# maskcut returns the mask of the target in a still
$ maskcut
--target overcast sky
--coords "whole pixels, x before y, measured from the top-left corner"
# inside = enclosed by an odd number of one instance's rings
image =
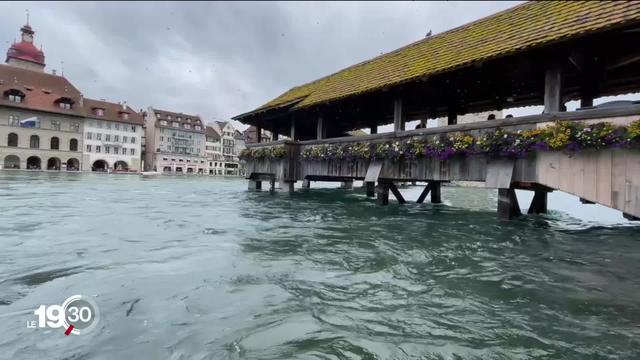
[[[150,106],[173,111],[200,114],[206,121],[227,120],[232,116],[254,109],[291,88],[420,39],[430,30],[435,34],[513,6],[519,2],[360,2],[338,3],[289,2],[277,3],[249,2],[159,2],[42,3],[0,2],[0,39],[5,51],[15,39],[19,39],[19,29],[26,21],[25,10],[29,9],[31,24],[36,32],[35,41],[45,52],[47,68],[61,70],[63,61],[65,76],[88,97],[127,102],[136,110]]]

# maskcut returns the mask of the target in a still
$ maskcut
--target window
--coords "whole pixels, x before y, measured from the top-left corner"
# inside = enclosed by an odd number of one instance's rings
[[[32,135],[30,138],[30,148],[33,148],[38,149],[39,147],[39,136],[35,135]]]
[[[58,102],[59,107],[62,109],[69,110],[72,108],[72,104],[70,102],[60,101],[62,102]]]
[[[187,159],[186,162],[189,162],[187,163],[191,162],[191,159]]]
[[[184,124],[184,128],[189,129],[191,128],[191,125],[189,124]]]
[[[197,125],[195,127],[196,130],[201,130],[201,126]]]
[[[15,115],[9,115],[9,125],[12,126],[20,126],[19,117]]]
[[[171,120],[171,115],[167,115],[167,119]]]
[[[180,121],[183,119],[179,116],[175,118],[177,119],[176,120]]]
[[[105,153],[110,153],[110,146],[105,146]]]
[[[165,120],[161,120],[160,123],[161,125],[166,126],[167,125],[167,121]]]
[[[55,150],[59,150],[59,138],[57,137],[52,137],[50,141],[50,149]]]
[[[101,147],[100,145],[96,145],[96,153],[100,153],[101,151]]]
[[[111,129],[111,123],[110,122],[106,122],[106,129]]]
[[[18,145],[18,135],[14,133],[10,133],[9,135],[8,133],[8,146],[11,147],[17,147]]]
[[[90,145],[86,145],[86,150],[87,152],[91,152],[92,150],[92,146]]]
[[[24,97],[19,95],[10,94],[8,97],[9,99],[9,101],[17,103],[22,103]]]
[[[75,132],[79,132],[80,128],[80,127],[79,123],[75,122],[74,122],[70,124],[70,127],[71,131]]]
[[[78,140],[74,138],[73,137],[70,141],[69,146],[69,150],[72,151],[78,151]]]
[[[127,149],[123,147],[121,153],[123,154],[121,155],[126,155],[126,151]]]
[[[100,108],[94,108],[94,114],[98,116],[104,116],[104,109]]]
[[[92,134],[91,132],[87,132],[86,137],[89,141],[90,140],[92,139]]]
[[[114,142],[118,142],[120,141],[119,136],[120,135],[114,135]]]
[[[163,160],[166,161],[169,159],[165,157],[164,158],[163,156]]]
[[[191,118],[187,118],[187,122],[190,123],[191,123]]]
[[[160,136],[160,141],[163,142],[164,141],[164,137],[162,136]]]
[[[172,122],[172,126],[175,127],[179,127],[179,123],[177,122]]]
[[[120,124],[116,123],[114,126],[115,130],[120,130]]]
[[[136,126],[131,126],[131,131],[135,133],[136,131]]]
[[[136,138],[135,137],[131,137],[131,143],[134,144],[136,143]]]
[[[135,149],[133,148],[130,149],[130,154],[133,155],[135,155]]]
[[[110,141],[110,134],[105,134],[105,141]]]
[[[129,120],[129,113],[125,112],[122,112],[120,113],[121,117],[120,115],[121,119],[127,120],[128,118]]]
[[[96,136],[96,140],[100,140],[102,139],[102,135],[101,133],[97,133]]]
[[[55,130],[60,131],[61,127],[61,125],[60,121],[54,120],[51,121],[51,126],[53,130]]]
[[[127,136],[123,136],[122,140],[123,138],[123,143],[127,143],[128,141],[128,137]]]

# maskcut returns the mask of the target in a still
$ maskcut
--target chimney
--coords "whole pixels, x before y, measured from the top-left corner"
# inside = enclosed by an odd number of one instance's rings
[[[80,98],[79,101],[80,107],[83,107],[84,105],[84,98],[83,94],[80,94]]]
[[[56,75],[56,69],[52,69],[52,75]]]
[[[122,108],[123,110],[127,110],[127,108],[126,101],[123,101],[122,104]]]

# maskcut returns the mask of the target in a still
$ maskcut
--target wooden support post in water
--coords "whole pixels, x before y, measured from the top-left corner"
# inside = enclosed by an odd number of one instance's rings
[[[378,126],[376,125],[374,125],[370,127],[370,134],[377,134],[378,132]]]
[[[290,194],[294,193],[294,186],[295,182],[293,181],[285,181],[281,180],[280,183],[280,191],[289,193]]]
[[[262,181],[254,180],[249,180],[248,183],[248,190],[251,191],[260,191],[262,186]]]
[[[431,199],[430,197],[431,203],[442,203],[441,196],[441,182],[437,181],[433,181],[435,182],[430,182],[431,188]]]
[[[375,195],[375,182],[366,182],[368,181],[364,182],[366,189],[366,193],[367,197],[374,197]]]
[[[306,179],[304,179],[302,183],[302,188],[305,189],[309,189],[310,187],[310,180]]]
[[[394,131],[405,131],[405,127],[406,115],[405,107],[402,99],[400,97],[394,101],[394,111],[393,115],[394,119]]]
[[[389,199],[389,189],[388,182],[384,181],[379,181],[377,186],[376,189],[376,201],[378,205],[388,205]]]
[[[544,109],[544,113],[549,113],[562,111],[562,68],[560,62],[554,62],[548,66],[545,75]]]
[[[417,203],[423,203],[430,191],[432,186],[432,182],[431,182],[427,184],[420,195],[417,200]]]
[[[547,196],[548,192],[543,190],[535,190],[533,199],[528,210],[528,214],[536,214],[547,213]]]
[[[322,115],[319,115],[317,119],[317,140],[320,140],[326,138],[326,127],[324,121],[324,119]]]
[[[517,216],[521,216],[521,211],[518,203],[516,194],[515,189],[511,188],[499,188],[498,191],[498,218],[502,220],[510,220]]]
[[[276,187],[275,186],[275,178],[271,178],[269,181],[270,187],[269,191],[271,192],[275,192]]]
[[[394,182],[390,181],[388,182],[388,186],[391,191],[395,197],[398,201],[398,202],[402,204],[406,202],[404,198],[398,189]]]

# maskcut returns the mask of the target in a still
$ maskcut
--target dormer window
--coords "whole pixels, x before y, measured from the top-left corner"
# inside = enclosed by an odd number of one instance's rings
[[[100,108],[95,108],[93,109],[94,111],[94,115],[100,116],[104,116],[104,109]]]
[[[201,126],[197,125],[195,127],[196,130],[201,130]]]
[[[25,102],[24,101],[25,95],[22,91],[15,89],[10,89],[5,92],[5,97],[7,97],[10,102],[19,103]]]
[[[177,128],[178,126],[179,128],[179,123],[174,121],[173,123],[172,121],[172,126]]]
[[[129,118],[129,113],[127,112],[120,112],[120,118],[124,120],[130,119]]]
[[[65,97],[63,97],[58,99],[54,102],[58,105],[59,108],[63,109],[68,110],[72,109],[72,106],[74,102],[72,99]]]
[[[190,129],[191,127],[191,125],[189,124],[184,124],[184,128],[186,129]]]
[[[160,125],[166,126],[167,125],[167,121],[165,120],[161,120],[160,123]]]
[[[171,115],[167,115],[167,119],[171,120]]]
[[[162,114],[156,113],[156,118],[160,119],[161,115]]]
[[[183,119],[179,116],[175,118],[177,119],[176,120],[180,121]]]
[[[187,123],[191,123],[191,118],[187,118]]]

